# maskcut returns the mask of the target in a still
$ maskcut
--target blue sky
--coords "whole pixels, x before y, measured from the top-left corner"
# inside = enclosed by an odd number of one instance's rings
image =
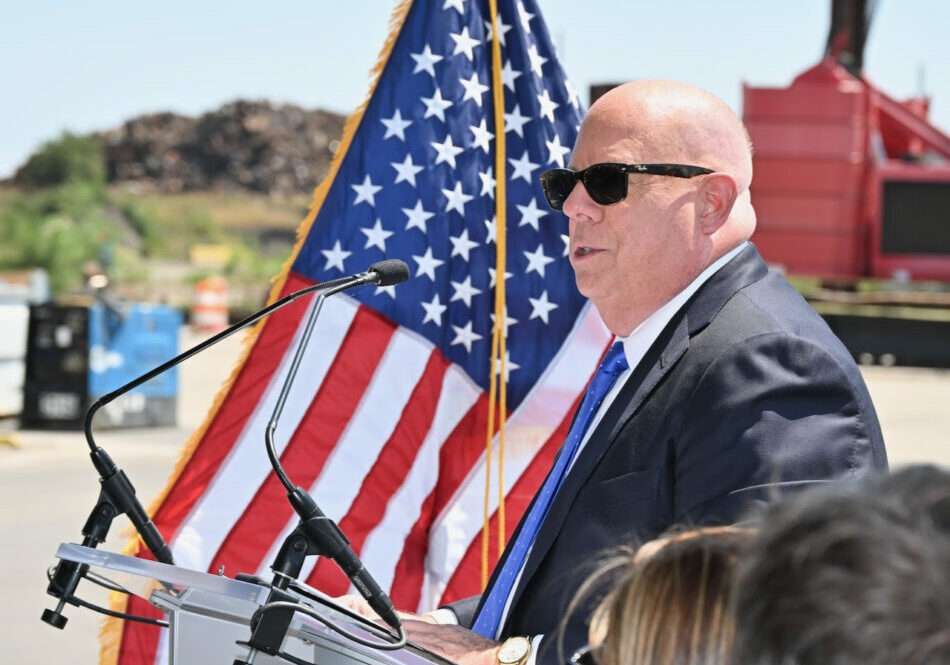
[[[310,2],[193,1],[123,2],[116,0],[32,0],[25,2],[2,1],[0,16],[0,178],[8,175],[41,143],[66,129],[81,132],[112,127],[137,114],[166,110],[195,115],[237,98],[265,98],[348,113],[366,96],[369,71],[382,44],[394,0],[365,0]],[[590,83],[659,77],[684,80],[710,89],[741,113],[742,84],[783,86],[821,57],[829,22],[830,0],[680,0],[673,2],[630,0],[540,0],[540,5],[568,73],[585,102]],[[880,0],[866,51],[865,73],[888,94],[901,98],[923,90],[932,97],[931,119],[946,132],[950,132],[950,2],[939,0]]]

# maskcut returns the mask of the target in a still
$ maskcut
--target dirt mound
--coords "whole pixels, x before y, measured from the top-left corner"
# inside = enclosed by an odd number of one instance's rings
[[[169,113],[150,114],[131,119],[118,128],[97,134],[105,149],[107,177],[110,182],[137,183],[152,190],[168,192],[237,188],[274,195],[309,192],[326,176],[336,143],[340,139],[345,116],[321,110],[311,111],[289,104],[239,100],[196,118]]]

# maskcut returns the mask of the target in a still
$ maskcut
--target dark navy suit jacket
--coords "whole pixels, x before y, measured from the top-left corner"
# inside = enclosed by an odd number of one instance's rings
[[[563,663],[554,635],[578,586],[593,569],[596,555],[606,548],[652,539],[674,524],[734,523],[753,503],[765,501],[779,488],[857,475],[888,464],[878,419],[861,376],[849,353],[824,322],[783,277],[769,271],[751,243],[703,285],[668,324],[626,382],[586,444],[554,500],[533,544],[501,635],[546,635],[538,655],[538,663]],[[587,642],[586,617],[581,613],[567,620],[563,638],[564,656]],[[463,626],[471,626],[480,600],[476,597],[451,605]]]

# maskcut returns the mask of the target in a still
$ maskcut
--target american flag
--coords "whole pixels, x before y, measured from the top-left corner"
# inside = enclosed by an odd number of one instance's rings
[[[399,287],[366,287],[327,299],[274,437],[281,460],[294,483],[307,488],[325,513],[340,525],[369,570],[399,608],[420,611],[482,591],[480,569],[495,280],[506,279],[507,403],[504,474],[507,537],[543,479],[565,435],[573,411],[610,338],[597,313],[576,290],[568,260],[567,219],[547,207],[537,179],[541,170],[565,164],[583,114],[577,94],[566,79],[534,0],[498,0],[498,39],[501,45],[506,163],[507,266],[496,271],[495,131],[492,83],[492,24],[488,0],[441,0],[400,4],[367,101],[349,120],[328,179],[318,189],[294,254],[272,295],[272,300],[308,285],[359,271],[386,257],[407,261],[413,276]],[[246,353],[204,424],[185,448],[180,465],[152,514],[180,566],[207,571],[267,575],[279,546],[298,521],[266,458],[263,434],[307,317],[308,301],[303,299],[271,316],[255,333]],[[104,662],[139,663],[164,662],[164,640],[159,629],[138,623],[105,630]],[[310,558],[299,577],[333,596],[348,592],[350,584],[332,562]],[[498,516],[496,491],[489,498],[493,539]],[[145,603],[133,598],[127,610],[155,615]]]

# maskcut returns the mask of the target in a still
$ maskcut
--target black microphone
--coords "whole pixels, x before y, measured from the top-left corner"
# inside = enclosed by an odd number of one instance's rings
[[[308,537],[313,543],[317,551],[336,562],[370,606],[389,626],[398,627],[400,622],[390,599],[367,570],[360,559],[349,545],[349,541],[336,523],[324,515],[312,497],[302,488],[296,487],[288,495],[288,499],[301,519],[301,523]]]
[[[114,518],[123,513],[127,515],[148,548],[158,561],[174,565],[172,552],[136,496],[134,487],[126,475],[103,449],[95,443],[92,431],[93,418],[97,411],[117,398],[152,379],[269,314],[306,295],[319,291],[330,294],[365,284],[391,285],[405,281],[410,274],[404,261],[394,259],[379,262],[370,266],[365,272],[309,286],[292,293],[234,324],[213,336],[96,400],[85,413],[84,430],[92,461],[100,476],[100,496],[82,530],[84,537],[82,545],[93,548],[104,541]],[[76,604],[72,595],[89,566],[61,559],[57,565],[47,590],[49,594],[59,599],[56,611],[44,610],[42,620],[62,630],[68,620],[61,613],[67,602]]]
[[[403,261],[398,259],[388,259],[371,265],[367,272],[375,272],[379,279],[374,283],[380,286],[386,286],[398,284],[407,280],[410,277],[408,265]]]

